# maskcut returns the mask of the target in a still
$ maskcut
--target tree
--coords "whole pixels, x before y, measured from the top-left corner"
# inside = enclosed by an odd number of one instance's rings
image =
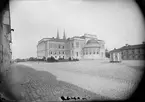
[[[44,56],[43,55],[42,61],[46,61],[46,57]]]
[[[71,61],[71,57],[69,57],[69,61]]]
[[[108,58],[110,58],[110,55],[108,50],[106,48],[105,52],[105,56]]]

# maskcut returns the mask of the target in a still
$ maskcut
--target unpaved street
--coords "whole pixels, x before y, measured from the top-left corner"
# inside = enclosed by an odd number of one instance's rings
[[[107,96],[111,98],[115,98],[120,99],[124,98],[124,96],[126,96],[128,92],[133,91],[136,82],[137,84],[138,82],[139,76],[141,76],[141,72],[139,69],[139,68],[144,65],[141,65],[141,62],[126,62],[115,64],[110,63],[107,61],[100,60],[102,61],[93,60],[95,61],[86,61],[72,62],[68,62],[50,63],[40,62],[39,64],[36,62],[28,62],[18,63],[25,65],[30,66],[36,70],[43,71],[47,71],[51,73],[56,76],[58,80],[60,80],[68,82],[83,88],[104,96]],[[133,68],[128,65],[132,65],[138,67],[138,69]],[[132,64],[130,63],[135,63],[137,64]]]

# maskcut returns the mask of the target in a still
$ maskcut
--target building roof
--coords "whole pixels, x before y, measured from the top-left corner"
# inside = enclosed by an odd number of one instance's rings
[[[145,48],[145,44],[138,44],[136,45],[127,45],[117,49],[112,50],[109,52],[118,52],[123,50],[134,49],[141,48]]]
[[[86,47],[100,47],[100,43],[95,39],[90,39],[92,40],[88,40],[85,46]]]
[[[144,48],[145,46],[145,44],[140,44],[136,45],[130,45],[124,46],[118,49],[124,50],[125,49],[129,49],[140,48]]]
[[[97,38],[97,36],[93,34],[86,34],[88,33],[84,34],[84,37],[91,38]]]
[[[93,44],[99,44],[97,40],[93,39],[89,40],[88,40],[86,44],[88,45]]]
[[[122,50],[118,49],[114,49],[110,51],[109,52],[109,53],[116,52],[120,52]]]
[[[42,39],[38,41],[38,44],[44,41],[46,41],[50,39],[51,38],[42,38]]]
[[[66,42],[68,40],[63,39],[51,38],[49,41],[62,42]]]

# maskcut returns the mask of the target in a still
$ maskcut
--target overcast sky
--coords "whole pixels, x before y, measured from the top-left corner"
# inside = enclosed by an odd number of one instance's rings
[[[97,35],[98,39],[104,40],[106,44],[105,43],[106,48],[110,50],[114,48],[118,48],[124,46],[126,43],[131,44],[138,44],[144,42],[144,36],[145,28],[142,15],[138,7],[135,3],[130,0],[73,0],[25,0],[21,1],[15,0],[11,3],[11,22],[12,28],[16,31],[12,32],[13,44],[12,43],[13,58],[27,58],[32,56],[36,58],[36,50],[37,52],[36,46],[38,41],[43,38],[52,37],[56,37],[57,29],[59,30],[60,37],[63,38],[63,30],[65,29],[67,37],[77,36],[81,36],[85,33],[93,34]]]

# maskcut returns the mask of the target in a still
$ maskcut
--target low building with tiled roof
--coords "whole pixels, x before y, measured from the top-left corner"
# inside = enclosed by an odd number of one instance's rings
[[[141,44],[133,45],[129,45],[127,44],[124,46],[120,48],[112,50],[111,52],[110,50],[110,55],[111,57],[113,53],[120,53],[121,54],[121,58],[124,60],[141,60],[145,59],[145,49],[144,51],[145,47],[145,43],[144,42]]]

